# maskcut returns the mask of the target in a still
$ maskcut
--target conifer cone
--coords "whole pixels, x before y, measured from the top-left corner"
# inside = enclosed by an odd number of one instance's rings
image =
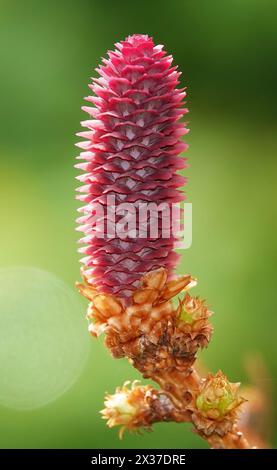
[[[166,55],[162,46],[155,46],[152,39],[146,35],[132,35],[116,45],[116,50],[108,52],[108,59],[104,59],[97,71],[99,75],[89,86],[95,95],[85,99],[94,106],[84,106],[83,110],[90,114],[90,119],[80,123],[89,130],[77,134],[87,140],[76,145],[83,150],[78,158],[85,161],[75,165],[86,173],[78,177],[82,184],[78,190],[81,194],[76,197],[85,204],[79,211],[84,214],[78,219],[79,228],[85,235],[79,242],[85,245],[79,250],[86,255],[82,260],[84,265],[83,273],[88,283],[98,287],[101,292],[116,295],[128,303],[133,291],[138,287],[140,278],[147,272],[163,267],[167,269],[170,277],[179,257],[173,250],[176,242],[171,223],[169,236],[163,238],[159,219],[158,232],[153,237],[133,238],[129,234],[124,240],[117,236],[96,238],[95,216],[96,204],[101,204],[104,210],[104,222],[110,220],[108,208],[108,196],[113,196],[115,207],[122,203],[133,203],[135,209],[139,203],[151,202],[172,204],[184,200],[184,195],[178,188],[184,185],[186,179],[176,173],[185,166],[185,162],[178,155],[188,147],[180,138],[189,131],[184,124],[177,121],[188,111],[181,106],[186,91],[176,88],[180,74],[172,64],[172,56]],[[147,235],[151,225],[148,217],[144,222],[144,229]]]

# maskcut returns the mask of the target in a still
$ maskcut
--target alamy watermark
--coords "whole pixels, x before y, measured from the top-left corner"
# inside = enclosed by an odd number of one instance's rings
[[[147,201],[130,203],[117,203],[114,195],[107,195],[105,204],[97,203],[93,203],[92,211],[91,215],[87,221],[93,229],[94,236],[98,238],[112,239],[116,237],[123,240],[130,239],[141,239],[146,238],[150,240],[159,239],[157,238],[175,240],[175,247],[181,249],[188,249],[192,243],[192,203],[177,203],[171,204],[167,202],[156,203]]]

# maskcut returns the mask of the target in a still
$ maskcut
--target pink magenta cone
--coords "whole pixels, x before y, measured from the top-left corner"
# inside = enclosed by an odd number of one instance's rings
[[[103,209],[103,221],[106,225],[111,218],[109,198],[113,197],[115,208],[124,203],[131,203],[135,210],[142,204],[153,202],[157,204],[164,203],[171,205],[184,200],[184,195],[178,188],[184,185],[186,179],[176,173],[185,166],[185,160],[178,155],[188,147],[180,138],[189,131],[179,120],[187,111],[183,106],[185,91],[177,88],[180,73],[172,65],[172,57],[163,52],[163,46],[155,46],[152,39],[145,35],[133,35],[116,45],[115,51],[108,52],[108,59],[104,59],[97,71],[100,75],[89,86],[94,95],[85,98],[91,105],[81,108],[89,114],[89,119],[81,123],[87,130],[77,134],[87,139],[76,145],[82,149],[77,167],[85,173],[78,177],[82,184],[77,197],[84,205],[79,209],[78,228],[85,236],[79,242],[84,245],[79,251],[85,255],[82,261],[84,265],[83,272],[90,283],[98,286],[100,291],[114,294],[127,300],[138,285],[140,279],[146,272],[164,266],[171,274],[179,258],[174,251],[176,236],[172,233],[165,237],[162,231],[162,224],[159,213],[157,225],[158,231],[155,237],[148,235],[151,222],[148,216],[141,223],[140,228],[146,235],[140,238],[129,234],[124,238],[116,233],[112,236],[105,234],[100,236],[95,219],[95,214],[100,204]],[[122,215],[115,214],[115,222],[119,221]]]

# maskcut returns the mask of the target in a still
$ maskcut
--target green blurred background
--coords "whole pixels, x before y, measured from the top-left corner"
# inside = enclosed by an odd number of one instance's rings
[[[233,381],[248,381],[243,362],[249,351],[260,351],[269,369],[271,386],[275,397],[277,372],[276,351],[276,245],[276,105],[277,89],[276,85],[277,3],[273,0],[199,0],[141,1],[51,0],[0,0],[1,121],[0,138],[1,173],[0,178],[1,202],[1,268],[13,265],[31,265],[54,273],[72,287],[79,274],[79,267],[75,244],[78,236],[74,230],[77,204],[74,200],[74,179],[75,133],[80,128],[82,97],[88,93],[87,84],[99,60],[114,43],[133,33],[146,33],[154,37],[155,42],[164,44],[182,71],[182,85],[188,85],[191,132],[188,137],[190,168],[186,172],[190,181],[187,187],[188,201],[193,203],[193,246],[184,253],[179,271],[197,275],[200,284],[195,291],[207,299],[215,313],[213,320],[215,333],[209,348],[201,356],[209,370],[223,369]],[[97,412],[103,407],[103,394],[128,379],[140,378],[125,360],[113,361],[100,341],[91,340],[89,359],[80,377],[69,391],[45,407],[30,411],[18,411],[0,406],[0,447],[100,448],[115,447],[156,448],[206,447],[201,439],[191,433],[189,427],[175,424],[154,425],[154,432],[142,436],[126,435],[120,442],[116,430],[108,430]]]

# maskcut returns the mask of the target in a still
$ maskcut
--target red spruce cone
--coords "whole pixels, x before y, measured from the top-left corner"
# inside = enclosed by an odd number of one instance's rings
[[[79,229],[86,234],[79,242],[86,245],[79,250],[87,256],[81,260],[84,264],[83,273],[88,283],[94,285],[100,292],[114,294],[126,300],[138,286],[142,276],[147,272],[163,267],[171,274],[178,260],[178,256],[173,250],[176,242],[171,223],[169,236],[163,237],[159,211],[158,232],[150,238],[149,231],[151,223],[147,216],[143,228],[147,236],[143,238],[133,237],[129,232],[127,238],[123,239],[115,233],[111,239],[106,236],[98,237],[95,221],[96,206],[100,204],[104,211],[103,219],[106,224],[110,219],[109,210],[111,206],[106,196],[114,196],[114,207],[122,203],[132,203],[136,211],[140,203],[153,202],[157,204],[165,202],[171,205],[184,199],[183,193],[177,189],[185,183],[185,179],[176,173],[185,166],[185,162],[178,155],[188,147],[179,137],[188,132],[184,124],[177,121],[188,111],[181,107],[185,92],[177,87],[180,73],[172,65],[172,57],[165,54],[161,45],[155,46],[152,39],[145,35],[133,35],[116,45],[116,50],[108,53],[108,59],[103,59],[103,63],[97,70],[100,76],[89,86],[95,95],[85,98],[95,106],[82,108],[92,117],[80,124],[89,130],[78,134],[88,140],[76,144],[83,150],[78,158],[85,161],[75,166],[86,172],[77,178],[84,184],[78,191],[83,193],[77,197],[86,204],[78,210],[84,214],[78,219]]]

